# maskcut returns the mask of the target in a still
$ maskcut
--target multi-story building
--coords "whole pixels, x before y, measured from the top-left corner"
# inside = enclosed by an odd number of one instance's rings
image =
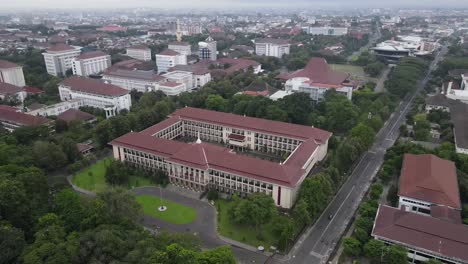
[[[17,86],[21,87],[25,86],[25,82],[24,75],[22,67],[14,63],[8,61],[2,60],[0,60],[0,82],[7,83]]]
[[[191,50],[191,46],[189,43],[185,42],[173,42],[168,44],[168,49],[173,50],[183,55],[189,56],[192,54]]]
[[[330,27],[327,26],[323,27],[307,27],[306,29],[306,33],[313,35],[318,35],[337,36],[342,36],[348,34],[348,28],[344,27]]]
[[[156,55],[156,64],[158,69],[158,73],[167,72],[169,68],[173,67],[177,65],[186,65],[187,63],[187,56],[179,53],[179,52],[169,49],[165,49],[165,50]]]
[[[228,194],[237,193],[242,196],[255,192],[263,192],[271,196],[278,207],[292,208],[301,183],[317,162],[323,160],[327,153],[328,143],[331,133],[317,128],[200,109],[187,107],[176,111],[167,119],[139,133],[131,132],[112,141],[114,158],[147,169],[158,169],[166,171],[172,184],[181,185],[201,192],[209,188]],[[276,162],[259,159],[242,154],[243,151],[253,151],[269,153],[270,155],[287,156],[286,160]],[[173,139],[182,138],[198,138],[195,143],[184,143]],[[218,144],[203,143],[201,140]]]
[[[145,93],[143,92],[157,91],[159,83],[165,81],[164,77],[158,75],[152,71],[129,70],[113,68],[106,70],[103,75],[103,79],[107,82],[120,87],[129,91],[134,90]]]
[[[0,105],[0,126],[7,130],[7,131],[11,132],[21,127],[34,127],[42,125],[47,125],[47,126],[51,125],[53,121],[43,117],[39,116],[32,116],[18,111],[14,108],[8,106]]]
[[[211,81],[211,74],[209,69],[203,65],[195,64],[191,64],[193,65],[178,65],[170,69],[169,68],[169,72],[174,71],[184,72],[191,73],[193,77],[193,81],[192,81],[194,88],[198,88],[202,87],[210,81]]]
[[[23,88],[24,87],[21,87],[7,83],[0,82],[0,99],[2,100],[21,103],[22,104],[27,96],[26,90],[25,92]]]
[[[131,104],[131,98],[128,90],[104,82],[100,80],[76,76],[72,76],[64,80],[59,86],[60,99],[63,101],[76,100],[82,100],[85,106],[89,106],[104,109],[106,113],[106,117],[114,116],[123,110],[130,110]]]
[[[290,53],[290,45],[288,41],[287,40],[279,39],[256,39],[255,42],[255,53],[260,56],[270,56],[280,58],[284,55]]]
[[[73,75],[86,76],[97,74],[102,72],[111,66],[111,56],[103,52],[99,51],[94,51],[88,52],[83,53],[72,60],[72,65]]]
[[[70,46],[62,43],[59,43],[47,49],[45,53],[43,53],[44,58],[48,74],[55,76],[64,75],[66,71],[72,68],[72,63],[73,59],[81,54],[81,48],[77,47]]]
[[[199,49],[199,59],[202,60],[208,60],[215,61],[217,58],[217,42],[213,40],[210,35],[204,42],[200,42],[198,43]]]
[[[193,89],[194,88],[193,79],[193,75],[191,72],[181,71],[171,71],[162,75],[167,81],[179,83],[185,85],[185,91],[189,91]]]
[[[325,92],[331,89],[346,96],[351,101],[354,85],[349,79],[349,75],[344,73],[331,71],[325,59],[321,58],[311,58],[305,68],[291,73],[290,74],[280,75],[279,78],[285,81],[285,91],[290,92],[303,92],[309,94],[310,98],[315,101],[320,101],[324,99]]]
[[[74,99],[62,102],[51,105],[46,106],[26,112],[27,114],[35,116],[43,116],[45,117],[50,116],[57,116],[66,111],[72,109],[78,109],[83,106],[86,106],[83,100],[81,99]]]
[[[128,47],[126,51],[127,51],[126,55],[133,58],[143,61],[151,61],[152,58],[151,49],[145,46],[141,45],[135,45],[137,46]]]

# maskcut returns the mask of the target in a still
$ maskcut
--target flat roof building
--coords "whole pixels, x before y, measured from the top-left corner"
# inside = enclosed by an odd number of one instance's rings
[[[262,38],[264,39],[256,39],[255,42],[255,51],[256,55],[263,56],[270,56],[280,58],[284,55],[290,53],[290,45],[289,41],[281,39]]]
[[[128,47],[126,51],[127,51],[126,55],[133,58],[143,61],[150,61],[152,60],[152,56],[151,49],[145,46],[141,45],[136,45],[134,46]]]

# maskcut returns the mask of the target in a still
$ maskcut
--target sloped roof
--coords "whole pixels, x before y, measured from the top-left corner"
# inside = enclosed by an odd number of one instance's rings
[[[380,205],[371,236],[404,245],[434,254],[456,259],[464,263],[468,263],[468,226],[457,224],[442,220],[436,218],[405,211],[384,205]]]
[[[430,154],[414,155],[405,153],[399,183],[399,195],[411,198],[429,202],[440,205],[443,205],[458,209],[461,209],[461,205],[455,164],[451,161],[441,159],[434,155]]]
[[[268,38],[261,38],[259,39],[255,39],[255,43],[269,43],[281,45],[289,44],[289,40],[280,39]]]
[[[68,122],[75,121],[87,121],[92,120],[96,118],[94,115],[81,111],[77,109],[69,109],[64,112],[58,115],[57,118],[58,119]]]
[[[23,91],[22,87],[21,87],[14,85],[8,83],[0,82],[0,94],[9,95],[13,95],[19,92]]]
[[[166,49],[161,52],[157,54],[159,55],[172,56],[180,55],[179,54],[179,53],[173,50],[169,49]]]
[[[0,69],[5,69],[18,67],[19,65],[15,63],[8,61],[4,60],[0,60]]]
[[[26,114],[24,113],[13,111],[8,109],[0,108],[0,121],[4,121],[22,126],[37,126],[51,122],[52,120],[39,116],[35,116]]]
[[[129,91],[120,87],[100,81],[100,80],[83,77],[77,76],[71,76],[63,81],[61,84],[69,87],[73,90],[89,93],[113,97],[121,96],[129,93]]]

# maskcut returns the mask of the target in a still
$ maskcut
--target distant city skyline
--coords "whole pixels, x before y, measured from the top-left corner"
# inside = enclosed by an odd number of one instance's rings
[[[90,0],[69,0],[65,1],[59,0],[15,0],[2,3],[0,10],[22,8],[20,9],[31,8],[55,8],[59,9],[74,8],[90,9],[95,8],[136,8],[140,7],[157,8],[210,8],[217,9],[237,7],[241,8],[256,7],[287,7],[294,8],[299,6],[313,8],[358,8],[367,7],[371,8],[406,7],[430,8],[439,7],[443,7],[447,8],[454,7],[468,7],[468,0],[446,0],[442,2],[430,0],[396,0],[384,2],[369,0],[294,0],[287,1],[271,0],[206,0],[202,1],[182,0],[175,1],[145,0],[122,1],[116,0],[102,0],[98,1]]]

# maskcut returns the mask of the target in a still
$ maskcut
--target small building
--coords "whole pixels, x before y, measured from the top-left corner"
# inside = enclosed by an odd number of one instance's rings
[[[25,80],[23,71],[23,67],[15,63],[10,62],[5,60],[0,60],[0,82],[10,84],[21,87],[25,86]]]
[[[271,39],[266,38],[262,39],[256,39],[255,42],[255,53],[260,56],[270,56],[280,58],[284,55],[290,53],[290,46],[291,46],[288,40],[278,39]]]
[[[65,121],[66,123],[70,123],[76,121],[87,123],[91,123],[95,121],[96,121],[96,117],[94,115],[78,110],[80,109],[75,109],[71,108],[63,112],[56,117],[58,118],[56,119]]]
[[[185,42],[172,42],[168,44],[168,49],[173,50],[177,52],[182,55],[188,56],[192,55],[191,49],[191,45],[189,43]]]
[[[8,131],[11,132],[21,127],[34,127],[44,125],[48,126],[52,125],[53,121],[43,117],[39,116],[32,116],[18,111],[14,108],[0,107],[0,126],[1,126]]]
[[[70,109],[78,109],[83,106],[85,106],[85,104],[83,100],[79,99],[71,99],[73,100],[69,100],[50,105],[33,104],[27,107],[28,110],[27,114],[37,116],[42,116],[46,117],[51,116],[57,116]]]
[[[127,51],[126,55],[130,57],[134,58],[138,60],[145,61],[150,61],[152,60],[152,56],[151,49],[143,45],[137,45],[129,47],[128,47],[126,51]]]
[[[0,82],[0,98],[1,100],[10,101],[16,102],[16,101],[22,104],[26,98],[27,94],[23,89],[24,88],[14,85],[8,83]]]
[[[207,60],[216,61],[217,59],[217,42],[213,40],[213,39],[210,35],[204,42],[200,42],[198,43],[199,49],[198,55],[200,60]]]
[[[193,89],[194,88],[193,79],[193,75],[191,72],[179,71],[171,71],[162,75],[167,81],[172,82],[180,83],[185,85],[185,91],[189,91]]]
[[[94,75],[102,72],[111,66],[111,56],[101,51],[94,51],[88,52],[83,53],[72,60],[72,69],[74,75],[85,76]]]
[[[77,143],[76,145],[79,152],[84,156],[89,156],[94,150],[94,146],[90,143]]]

